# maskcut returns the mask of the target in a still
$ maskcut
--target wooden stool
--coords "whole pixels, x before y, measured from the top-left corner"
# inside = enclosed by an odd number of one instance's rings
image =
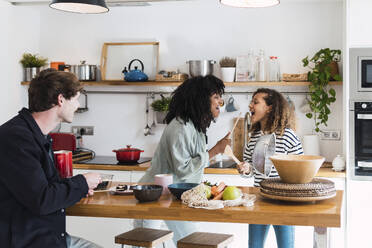
[[[173,231],[144,228],[137,228],[130,231],[123,233],[119,235],[115,236],[115,243],[117,244],[121,244],[123,248],[125,244],[126,245],[138,246],[143,247],[150,248],[154,247],[160,243],[163,243],[163,247],[165,248],[165,244],[164,242],[172,238],[173,236]]]
[[[232,242],[233,238],[233,235],[225,234],[212,233],[202,232],[195,232],[177,242],[177,248],[216,248],[227,247],[228,244]]]

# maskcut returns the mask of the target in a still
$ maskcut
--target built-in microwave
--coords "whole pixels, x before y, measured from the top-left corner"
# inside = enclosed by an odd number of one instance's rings
[[[364,56],[360,56],[359,58],[358,56],[358,82],[357,80],[358,87],[358,91],[372,91],[372,56],[367,56],[369,57]]]

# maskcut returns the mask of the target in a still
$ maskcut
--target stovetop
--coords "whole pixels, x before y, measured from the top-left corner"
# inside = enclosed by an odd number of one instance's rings
[[[76,163],[81,164],[94,164],[113,165],[126,165],[133,166],[150,161],[151,161],[151,158],[147,157],[143,157],[141,158],[136,162],[132,162],[124,163],[118,162],[118,160],[113,156],[95,156],[93,159],[89,160],[84,160],[76,162]]]

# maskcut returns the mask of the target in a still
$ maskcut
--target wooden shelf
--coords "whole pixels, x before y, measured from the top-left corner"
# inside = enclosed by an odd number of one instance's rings
[[[182,82],[168,81],[158,81],[136,82],[131,82],[112,80],[108,80],[106,81],[93,81],[95,82],[84,81],[81,83],[85,86],[160,86],[175,87],[179,86]],[[246,86],[263,86],[267,87],[272,86],[306,86],[310,85],[310,82],[286,82],[280,81],[282,82],[225,82],[225,86],[229,87]],[[328,83],[331,85],[342,85],[342,81],[332,81]],[[30,82],[21,82],[21,85],[29,85]]]

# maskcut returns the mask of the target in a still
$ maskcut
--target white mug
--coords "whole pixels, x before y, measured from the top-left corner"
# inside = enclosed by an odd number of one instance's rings
[[[158,174],[154,176],[154,182],[155,184],[163,186],[163,189],[162,194],[168,194],[171,192],[168,189],[168,185],[173,183],[173,175],[169,174]]]

